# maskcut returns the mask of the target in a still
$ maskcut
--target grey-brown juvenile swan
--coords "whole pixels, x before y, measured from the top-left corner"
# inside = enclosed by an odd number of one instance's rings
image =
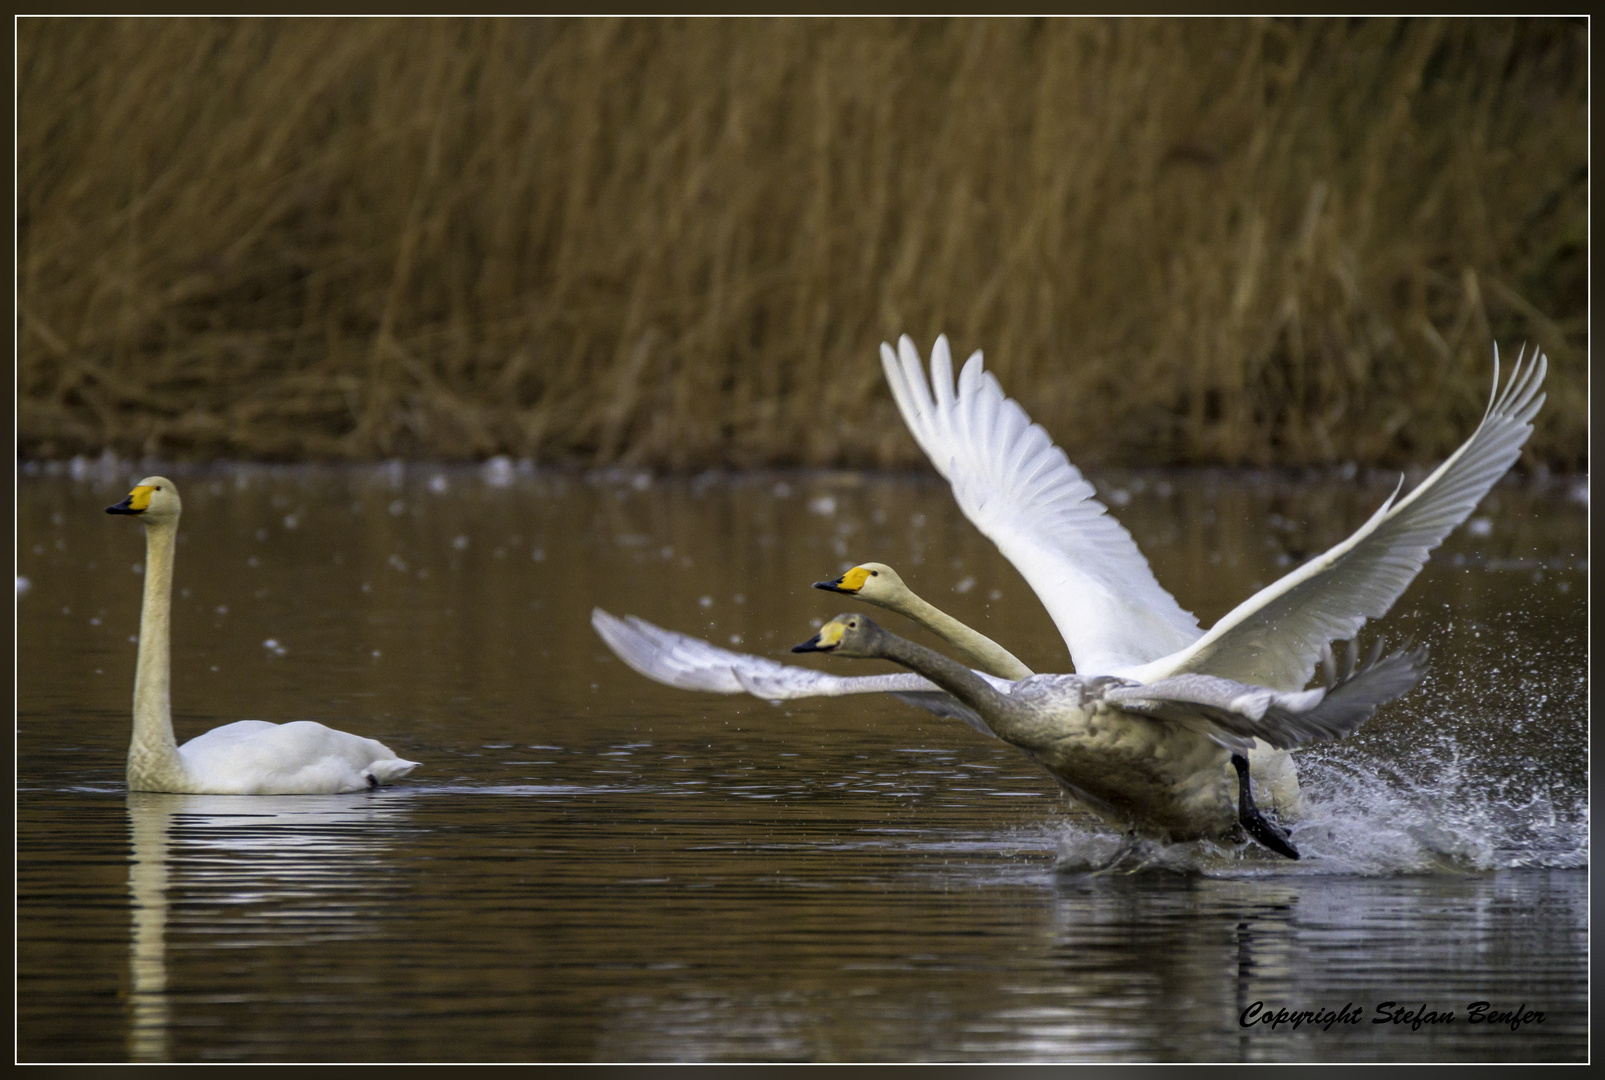
[[[1412,689],[1424,669],[1425,647],[1380,656],[1380,641],[1366,662],[1358,664],[1354,648],[1340,673],[1326,651],[1324,685],[1304,692],[1282,692],[1214,676],[1183,674],[1144,684],[1115,676],[1034,675],[1016,682],[985,678],[954,660],[888,632],[860,613],[840,614],[792,651],[889,660],[922,675],[972,708],[998,737],[1022,749],[1080,801],[1118,826],[1175,841],[1232,839],[1239,824],[1267,846],[1295,859],[1298,854],[1247,816],[1229,779],[1228,762],[1256,738],[1280,749],[1341,738],[1353,732],[1381,706]]]

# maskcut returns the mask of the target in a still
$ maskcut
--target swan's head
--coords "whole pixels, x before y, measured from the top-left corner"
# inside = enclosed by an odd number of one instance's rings
[[[823,626],[818,633],[808,640],[793,647],[791,652],[824,652],[847,657],[873,657],[878,655],[873,649],[874,639],[882,632],[875,623],[860,613],[840,614]]]
[[[141,480],[123,500],[106,508],[106,513],[140,516],[149,522],[176,521],[181,511],[181,501],[174,482],[160,476],[152,476]]]
[[[887,603],[907,594],[908,589],[897,573],[889,566],[876,562],[867,562],[854,567],[836,579],[814,583],[815,588],[853,596],[874,603]]]

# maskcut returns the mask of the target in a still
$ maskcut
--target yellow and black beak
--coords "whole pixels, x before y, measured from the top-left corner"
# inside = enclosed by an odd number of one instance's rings
[[[806,641],[791,648],[792,653],[813,652],[832,652],[838,647],[845,628],[839,621],[833,621],[824,625],[819,632]]]
[[[836,579],[829,581],[814,582],[813,587],[818,589],[850,595],[856,595],[863,587],[871,572],[862,567],[855,567]]]
[[[137,515],[143,513],[148,509],[154,488],[145,484],[134,488],[126,498],[119,502],[104,509],[107,514]]]

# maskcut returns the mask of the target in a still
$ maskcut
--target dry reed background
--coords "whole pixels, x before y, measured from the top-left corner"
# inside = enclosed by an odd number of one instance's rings
[[[27,20],[18,24],[19,447],[29,458],[112,451],[180,458],[479,458],[502,452],[535,460],[693,468],[711,465],[902,465],[920,460],[882,385],[875,346],[901,332],[986,350],[989,365],[1078,462],[1242,464],[1429,461],[1467,434],[1486,403],[1492,344],[1540,343],[1552,357],[1550,398],[1527,458],[1560,469],[1586,468],[1586,25],[1578,20]]]

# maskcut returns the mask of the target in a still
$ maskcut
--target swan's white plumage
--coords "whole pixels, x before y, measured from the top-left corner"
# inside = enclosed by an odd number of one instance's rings
[[[279,724],[256,720],[238,721],[212,730],[177,746],[170,710],[170,618],[175,542],[182,505],[173,482],[163,477],[147,477],[122,502],[107,509],[110,513],[139,515],[147,534],[146,576],[140,626],[134,702],[134,720],[127,772],[130,790],[227,795],[329,794],[365,790],[403,777],[418,764],[400,758],[380,742],[333,729],[311,720]]]
[[[1145,682],[1194,671],[1286,691],[1307,683],[1327,642],[1352,637],[1367,619],[1384,615],[1447,534],[1465,519],[1518,455],[1544,398],[1538,391],[1548,366],[1541,352],[1517,367],[1501,390],[1496,348],[1494,390],[1482,424],[1463,445],[1402,501],[1391,498],[1354,535],[1243,602],[1206,634],[1158,583],[1129,533],[1109,516],[1090,485],[982,366],[981,352],[971,355],[954,387],[949,349],[944,336],[933,346],[929,384],[913,341],[904,335],[896,352],[882,344],[882,365],[904,421],[937,470],[949,480],[960,508],[1018,569],[1050,612],[1079,674],[1115,674]]]
[[[1096,500],[1094,488],[1017,402],[1005,397],[994,375],[983,370],[979,350],[964,364],[955,389],[950,352],[944,335],[933,346],[929,384],[913,341],[904,335],[895,353],[888,344],[881,345],[882,366],[905,423],[938,472],[948,479],[961,510],[1004,554],[1036,592],[1068,645],[1077,673],[1102,673],[1165,656],[1193,642],[1201,633],[1197,620],[1161,587],[1129,532]]]
[[[399,758],[378,741],[333,729],[315,721],[294,721],[280,724],[248,719],[213,729],[177,747],[185,772],[196,781],[192,793],[221,794],[327,794],[358,791],[400,779],[417,765]]]
[[[1191,646],[1125,674],[1143,681],[1184,672],[1203,672],[1284,689],[1302,687],[1312,675],[1322,647],[1330,641],[1352,638],[1368,618],[1382,617],[1425,565],[1431,551],[1474,510],[1485,494],[1515,461],[1532,430],[1532,420],[1545,400],[1539,390],[1548,366],[1541,352],[1524,364],[1520,357],[1501,391],[1496,350],[1493,394],[1483,419],[1471,437],[1406,497],[1396,502],[1397,489],[1356,533],[1241,603]]]

